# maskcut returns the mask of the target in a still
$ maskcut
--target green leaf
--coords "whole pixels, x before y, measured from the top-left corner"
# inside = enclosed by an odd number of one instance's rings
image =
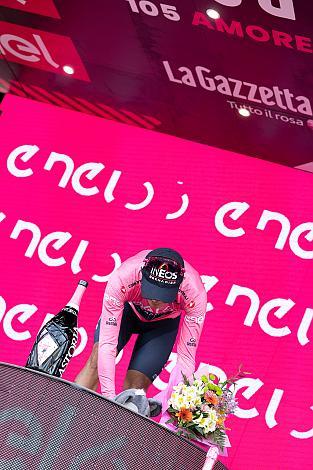
[[[183,378],[184,384],[190,386],[190,383],[186,375],[182,372],[182,376]]]
[[[208,437],[220,447],[222,451],[224,449],[226,437],[225,433],[221,430],[217,428],[214,432],[208,433],[207,436]]]
[[[188,422],[190,423],[187,423],[186,427],[189,428],[194,426],[196,425],[192,422]]]
[[[206,375],[202,375],[201,377],[201,381],[204,383],[208,383],[208,379]]]
[[[197,436],[193,431],[189,430],[188,433],[191,437],[192,438],[197,438]]]
[[[203,428],[202,428],[198,426],[197,427],[196,425],[195,430],[201,434],[203,437],[204,435],[204,433]]]

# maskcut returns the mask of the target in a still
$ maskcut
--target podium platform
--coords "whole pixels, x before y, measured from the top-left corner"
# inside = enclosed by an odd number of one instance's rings
[[[0,470],[157,470],[201,470],[205,460],[205,453],[195,445],[153,421],[141,416],[114,402],[86,389],[64,380],[24,368],[0,362]],[[215,470],[227,468],[218,461],[214,466]]]

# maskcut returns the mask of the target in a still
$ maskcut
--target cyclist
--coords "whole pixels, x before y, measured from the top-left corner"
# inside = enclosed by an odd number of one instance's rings
[[[91,354],[85,366],[76,379],[77,383],[96,391],[99,377],[102,395],[111,398],[115,397],[115,357],[124,347],[133,333],[138,334],[124,383],[124,389],[134,388],[147,390],[152,381],[159,375],[171,352],[175,342],[181,317],[182,321],[177,347],[177,363],[171,374],[168,388],[169,394],[173,386],[182,380],[182,372],[188,377],[195,371],[195,356],[204,322],[207,300],[206,293],[199,274],[177,251],[169,248],[158,248],[153,251],[145,250],[126,260],[110,277],[105,290],[101,317],[97,325],[94,339],[95,343]]]

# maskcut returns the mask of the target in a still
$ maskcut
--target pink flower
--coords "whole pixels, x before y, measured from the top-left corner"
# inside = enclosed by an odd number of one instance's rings
[[[201,407],[201,411],[208,413],[210,410],[210,408],[208,404],[202,404]]]

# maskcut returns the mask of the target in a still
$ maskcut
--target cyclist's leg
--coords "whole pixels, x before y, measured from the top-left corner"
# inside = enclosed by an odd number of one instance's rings
[[[158,376],[168,359],[174,345],[178,330],[180,318],[162,320],[157,322],[145,323],[142,330],[137,339],[133,352],[124,384],[124,389],[133,388],[142,388],[146,391],[154,379]]]
[[[91,353],[86,362],[83,368],[76,377],[74,382],[81,386],[83,386],[91,390],[96,391],[98,387],[98,372],[97,368],[98,350],[98,341],[93,346]]]
[[[94,343],[92,351],[83,368],[80,372],[75,379],[75,383],[90,389],[96,391],[98,387],[98,370],[97,366],[98,360],[98,351],[100,328],[101,321],[100,318],[95,329],[94,338]],[[132,324],[132,319],[134,314],[130,306],[126,303],[124,307],[120,330],[117,350],[117,354],[121,351],[131,337],[133,331]]]
[[[124,382],[123,387],[124,391],[125,390],[132,388],[137,389],[142,389],[146,391],[151,384],[151,381],[149,377],[145,374],[137,370],[132,369],[128,369]]]

